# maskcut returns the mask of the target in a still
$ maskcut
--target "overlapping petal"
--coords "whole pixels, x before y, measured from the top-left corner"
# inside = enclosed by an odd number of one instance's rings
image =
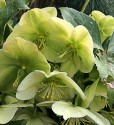
[[[14,41],[8,41],[4,43],[3,47],[0,51],[0,60],[1,58],[0,65],[0,78],[1,76],[0,83],[0,91],[4,91],[4,89],[8,89],[9,85],[11,89],[11,85],[15,82],[16,79],[26,76],[29,73],[33,71],[38,69],[41,70],[45,71],[48,75],[50,72],[50,67],[47,61],[43,55],[42,55],[40,51],[38,51],[37,46],[31,42],[25,40],[21,38],[15,38]]]
[[[46,8],[42,9],[33,9],[29,11],[28,11],[24,14],[23,15],[20,20],[17,26],[16,25],[13,31],[9,36],[8,39],[10,40],[14,38],[15,37],[21,37],[25,39],[35,43],[38,47],[39,50],[43,53],[47,60],[51,61],[52,62],[60,62],[64,60],[60,58],[59,58],[62,53],[63,55],[64,51],[64,50],[68,43],[69,43],[72,32],[72,31],[74,28],[70,23],[64,20],[57,17],[55,17],[56,13],[57,12],[53,9],[52,9],[54,14],[51,14],[55,16],[51,16],[50,14],[51,8]]]
[[[71,102],[57,101],[59,102],[55,102],[52,106],[52,108],[53,112],[57,114],[58,115],[63,116],[64,120],[67,120],[69,118],[80,118],[86,116],[87,116],[94,121],[94,123],[98,124],[99,125],[110,125],[110,122],[105,118],[101,115],[95,112],[91,112],[90,110],[77,106],[73,106]]]
[[[79,70],[84,73],[87,73],[91,71],[93,67],[94,63],[93,45],[93,41],[91,36],[88,31],[84,26],[78,25],[80,26],[75,27],[75,28],[72,33],[71,42],[69,45],[70,48],[67,53],[71,55],[67,61],[63,63],[65,64],[63,65],[61,65],[61,70],[64,71],[68,72],[69,75],[72,76]],[[66,65],[67,67],[69,64],[69,69],[68,71],[68,66],[66,69]],[[74,69],[72,73],[70,70]],[[73,61],[70,61],[71,60]]]
[[[101,35],[101,37],[102,43],[107,37],[111,36],[114,31],[114,18],[112,16],[108,15],[104,15],[102,12],[94,10],[93,12],[92,10],[91,16],[92,14],[92,18],[97,22]]]
[[[42,98],[46,100],[58,100],[62,99],[64,100],[69,98],[73,98],[75,93],[79,94],[81,97],[81,98],[85,99],[85,96],[83,92],[80,88],[71,78],[67,76],[65,72],[61,72],[55,71],[51,72],[50,75],[46,75],[45,72],[37,70],[31,73],[27,76],[25,78],[20,84],[17,89],[16,97],[21,100],[28,100],[32,98],[37,94],[36,98]]]

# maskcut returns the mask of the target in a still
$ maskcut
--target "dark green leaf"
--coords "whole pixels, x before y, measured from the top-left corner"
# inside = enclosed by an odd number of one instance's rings
[[[86,0],[65,0],[65,4],[68,8],[69,7],[73,8],[77,10],[81,10],[82,7],[85,1]]]
[[[92,12],[90,11],[97,10],[98,10],[106,14],[106,15],[110,15],[114,16],[114,0],[91,0],[87,7],[85,11],[85,13],[89,14]]]
[[[100,33],[97,25],[95,21],[92,20],[94,19],[92,19],[87,15],[81,12],[75,10],[71,8],[63,7],[64,8],[60,8],[62,15],[63,18],[69,22],[75,27],[78,25],[82,25],[86,27],[90,33],[93,39],[94,43],[94,47],[97,48],[101,49],[102,48],[101,44]]]
[[[103,78],[107,78],[109,75],[113,77],[114,79],[114,45],[113,47],[114,43],[114,32],[109,43],[108,49],[107,52],[103,52],[99,53],[99,58],[96,57],[95,59],[95,63],[99,72],[100,77]]]
[[[108,89],[108,97],[109,105],[112,107],[114,103],[114,89]]]
[[[5,26],[9,20],[16,16],[19,11],[19,9],[28,9],[26,4],[26,0],[6,0],[6,7],[5,5],[4,9],[0,10],[0,44],[2,44],[3,40],[4,30]]]
[[[27,121],[23,120],[19,120],[17,121],[12,121],[4,125],[26,125]]]

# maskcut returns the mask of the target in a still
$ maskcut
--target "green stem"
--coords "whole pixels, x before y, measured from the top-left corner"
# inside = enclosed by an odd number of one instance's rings
[[[81,10],[81,12],[84,12],[86,8],[90,1],[91,0],[86,0],[86,1],[83,6]]]

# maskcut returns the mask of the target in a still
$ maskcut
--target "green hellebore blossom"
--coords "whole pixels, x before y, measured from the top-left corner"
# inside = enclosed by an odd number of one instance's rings
[[[114,18],[112,16],[108,15],[104,15],[102,12],[94,10],[95,11],[92,11],[91,15],[94,20],[95,20],[98,25],[101,35],[101,37],[102,43],[107,37],[111,36],[114,31]]]
[[[50,16],[49,13],[48,13],[42,9],[33,9],[23,14],[23,15],[20,20],[19,24],[14,28],[13,32],[9,35],[8,39],[12,39],[16,36],[21,37],[32,42],[36,43],[36,46],[37,44],[39,50],[43,53],[47,60],[51,61],[52,62],[59,62],[63,61],[59,56],[63,53],[66,46],[70,40],[72,32],[74,28],[70,23],[64,20],[54,16],[55,17]]]
[[[37,70],[27,75],[23,81],[20,84],[17,89],[16,98],[22,100],[28,100],[36,96],[37,99],[41,99],[41,98],[45,100],[58,100],[63,99],[63,100],[67,99],[71,99],[73,98],[75,93],[79,95],[82,99],[85,99],[85,96],[83,92],[77,84],[69,77],[67,75],[65,72],[61,72],[55,71],[51,72],[50,75],[48,75],[43,71]]]
[[[30,42],[18,37],[19,38],[16,38],[11,41],[6,41],[3,46],[3,47],[0,51],[0,85],[0,91],[9,90],[11,89],[12,92],[12,85],[16,86],[15,85],[16,82],[17,84],[18,80],[19,80],[26,76],[27,74],[35,70],[42,70],[46,72],[48,75],[50,72],[50,66],[45,58],[41,53],[42,52],[38,51],[37,46],[31,42]]]
[[[64,55],[63,54],[63,58],[66,58],[66,61],[61,64],[61,69],[62,71],[66,71],[69,75],[70,76],[72,76],[79,70],[84,73],[87,73],[91,71],[93,67],[94,63],[93,45],[93,41],[91,36],[87,29],[83,26],[82,25],[78,25],[77,28],[76,26],[72,33],[71,42],[69,45],[67,45],[66,51]]]
[[[64,120],[67,120],[69,118],[80,118],[86,116],[87,116],[91,119],[97,124],[100,125],[111,125],[109,121],[101,115],[95,112],[92,112],[87,109],[77,106],[73,106],[71,102],[58,101],[56,102],[52,105],[52,109],[54,113],[58,115],[63,116]]]
[[[44,21],[47,21],[50,17],[51,19],[51,15],[49,13],[42,9],[41,9],[36,8],[32,9],[23,14],[21,18],[19,23],[15,26],[13,31],[11,35],[9,35],[8,40],[11,39],[12,39],[17,36],[17,37],[21,37],[27,40],[34,42],[39,42],[37,41],[41,38],[38,37],[42,37],[43,34],[40,31],[40,29]]]

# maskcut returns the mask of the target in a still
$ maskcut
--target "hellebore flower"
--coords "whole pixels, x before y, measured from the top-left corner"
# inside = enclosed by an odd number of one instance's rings
[[[67,72],[69,76],[73,76],[79,69],[82,72],[86,73],[90,72],[94,64],[93,47],[93,42],[91,37],[89,33],[85,27],[83,26],[78,26],[74,28],[73,25],[68,22],[64,20],[54,16],[55,17],[50,16],[47,12],[41,9],[32,9],[24,14],[21,18],[19,24],[14,29],[14,30],[11,35],[9,35],[8,39],[12,39],[16,36],[18,36],[35,43],[36,44],[38,48],[48,61],[56,63],[62,63],[61,66],[61,71],[63,71]]]
[[[97,23],[101,34],[101,38],[102,42],[108,37],[111,36],[114,31],[114,18],[112,16],[108,15],[104,15],[102,12],[98,11],[94,10],[96,11],[92,11],[91,16],[96,22]]]
[[[50,72],[50,67],[47,61],[43,55],[42,55],[40,51],[38,51],[37,46],[31,42],[30,42],[18,37],[19,38],[16,38],[11,41],[6,41],[3,46],[3,47],[0,51],[0,85],[0,91],[9,90],[11,89],[12,91],[12,85],[15,85],[16,81],[17,81],[24,77],[29,73],[35,70],[42,70],[49,74]]]
[[[47,21],[50,17],[51,19],[51,15],[49,13],[42,9],[34,8],[36,9],[32,9],[23,14],[21,18],[19,23],[15,26],[12,34],[10,35],[9,35],[8,39],[12,39],[17,36],[33,42],[38,42],[39,39],[43,39],[41,38],[39,37],[43,37],[42,35],[45,35],[45,31],[44,34],[41,33],[40,30],[41,27],[44,21]]]
[[[63,116],[64,120],[67,120],[69,118],[80,118],[86,116],[87,116],[94,121],[94,123],[98,124],[99,125],[110,125],[110,122],[105,118],[101,115],[95,112],[91,112],[90,110],[77,106],[73,106],[71,102],[57,101],[59,102],[55,102],[52,106],[52,109],[54,113],[60,116]]]
[[[8,39],[12,39],[16,36],[21,37],[25,39],[35,43],[40,51],[43,53],[47,60],[51,61],[52,62],[61,62],[61,58],[58,57],[63,53],[66,46],[69,41],[72,32],[74,28],[70,23],[64,20],[54,16],[53,18],[49,13],[48,13],[44,10],[48,8],[43,8],[45,9],[33,9],[29,11],[28,11],[24,14],[23,15],[20,20],[19,24],[14,28],[13,32],[9,35]]]
[[[66,61],[61,64],[61,69],[62,71],[66,71],[70,76],[72,76],[79,70],[84,73],[87,73],[91,71],[93,67],[94,63],[93,45],[93,41],[91,36],[88,31],[84,26],[78,25],[80,26],[75,27],[75,28],[72,33],[71,41],[72,42],[68,44],[70,45],[67,45],[66,49],[63,55],[61,55],[61,57],[66,59]]]
[[[20,99],[21,100],[28,100],[36,96],[36,99],[53,100],[57,100],[64,99],[62,100],[71,99],[74,97],[74,94],[78,94],[83,99],[85,99],[85,96],[83,92],[77,84],[69,77],[67,75],[65,72],[61,72],[55,71],[51,72],[50,75],[47,75],[45,72],[37,70],[27,75],[23,81],[20,84],[17,89],[16,98]]]

